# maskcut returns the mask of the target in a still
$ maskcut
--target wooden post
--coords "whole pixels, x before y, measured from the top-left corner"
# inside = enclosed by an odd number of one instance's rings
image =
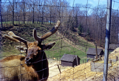
[[[99,60],[101,60],[101,55],[99,55]]]
[[[95,58],[97,61],[98,57],[97,46],[96,42],[95,44],[96,52],[96,58]]]
[[[110,60],[110,63],[112,67],[112,60]]]
[[[59,65],[57,65],[58,68],[61,75],[61,69],[60,71]]]
[[[118,61],[118,56],[116,56],[116,61]]]

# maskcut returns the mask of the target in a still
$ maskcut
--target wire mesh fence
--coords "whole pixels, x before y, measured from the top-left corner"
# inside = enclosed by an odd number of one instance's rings
[[[97,0],[97,6],[95,7],[92,6],[90,0],[85,0],[86,3],[84,5],[80,4],[74,4],[75,0],[73,2],[72,6],[70,6],[68,2],[63,0],[55,1],[57,0],[20,0],[22,1],[16,0],[4,0],[2,1],[0,0],[0,23],[1,23],[0,27],[1,39],[0,37],[1,42],[0,59],[4,58],[0,65],[0,70],[3,70],[4,72],[5,77],[2,77],[2,75],[0,75],[0,79],[3,80],[7,79],[8,80],[15,78],[13,73],[17,72],[17,76],[19,80],[24,81],[29,77],[23,78],[28,75],[26,74],[31,74],[36,75],[36,73],[41,73],[48,69],[49,69],[49,75],[48,80],[51,81],[63,81],[67,80],[72,81],[72,80],[77,81],[101,81],[103,78],[104,56],[102,55],[100,59],[96,57],[96,49],[94,55],[89,54],[89,56],[86,54],[89,52],[87,52],[89,48],[96,48],[96,43],[98,49],[100,49],[104,50],[105,42],[105,37],[106,29],[105,31],[106,23],[107,9],[108,9],[106,5],[101,5],[101,0]],[[61,25],[56,33],[50,37],[43,41],[43,44],[54,41],[56,42],[56,44],[53,48],[49,50],[45,50],[46,55],[47,59],[44,59],[33,62],[33,64],[45,61],[48,59],[49,65],[49,67],[48,68],[44,68],[33,72],[29,71],[25,71],[24,72],[23,67],[27,67],[24,61],[20,61],[19,59],[17,64],[13,63],[14,61],[7,56],[15,54],[14,56],[15,58],[20,57],[20,58],[27,54],[20,51],[22,50],[18,51],[17,46],[23,47],[24,45],[20,43],[13,42],[1,36],[4,34],[6,34],[10,31],[12,31],[17,35],[29,41],[34,41],[32,34],[32,29],[37,28],[38,35],[41,36],[43,35],[52,28],[55,24],[57,20],[61,20]],[[110,35],[110,44],[109,51],[116,49],[116,50],[112,52],[111,51],[109,55],[108,74],[107,81],[118,81],[118,55],[119,53],[117,48],[119,39],[118,30],[119,24],[118,26],[119,18],[118,14],[119,12],[117,6],[119,2],[115,0],[112,0],[111,30]],[[62,66],[60,58],[65,54],[69,54],[76,55],[80,58],[80,65],[75,67],[70,67]],[[6,72],[12,70],[15,72],[11,72],[11,75],[5,74]],[[40,81],[44,81],[48,77],[43,77],[45,78],[40,79]],[[13,65],[14,66],[10,65],[10,60]],[[99,59],[97,60],[94,62],[95,59]],[[6,60],[5,58],[7,58],[7,62]],[[112,48],[111,46],[112,43]]]

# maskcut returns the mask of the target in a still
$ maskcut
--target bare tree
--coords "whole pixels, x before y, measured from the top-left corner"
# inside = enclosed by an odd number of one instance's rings
[[[1,28],[3,27],[2,24],[2,19],[1,8],[2,10],[1,5],[1,0],[0,1],[0,16]]]

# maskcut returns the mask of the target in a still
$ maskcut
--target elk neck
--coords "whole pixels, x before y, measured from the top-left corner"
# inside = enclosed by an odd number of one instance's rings
[[[49,73],[48,62],[45,52],[43,51],[41,58],[42,56],[42,60],[38,60],[35,62],[34,62],[32,66],[38,74],[41,79],[49,76]]]

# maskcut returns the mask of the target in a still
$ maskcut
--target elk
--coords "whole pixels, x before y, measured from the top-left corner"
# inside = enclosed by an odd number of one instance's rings
[[[44,36],[38,37],[37,34],[36,29],[33,29],[33,36],[36,41],[32,42],[30,42],[16,35],[11,31],[7,34],[9,35],[4,35],[4,37],[16,42],[20,42],[24,44],[25,45],[27,49],[26,50],[26,54],[25,56],[19,55],[13,55],[6,57],[1,60],[0,61],[0,81],[46,81],[48,78],[49,74],[48,61],[46,55],[44,51],[46,49],[51,49],[55,44],[55,42],[44,44],[42,44],[42,41],[50,36],[55,33],[58,29],[60,25],[60,21],[58,20],[55,26],[56,27],[54,27],[48,32],[43,35]]]
[[[25,53],[27,48],[26,47],[21,45],[18,45],[14,47],[16,48],[16,49],[20,51],[20,53]]]

